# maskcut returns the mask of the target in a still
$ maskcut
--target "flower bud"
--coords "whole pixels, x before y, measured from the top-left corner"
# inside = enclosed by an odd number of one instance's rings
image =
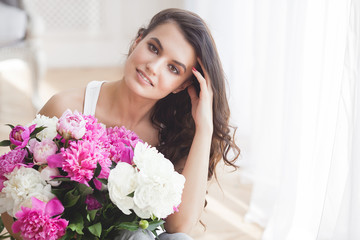
[[[75,110],[73,114],[68,108],[60,118],[58,121],[57,126],[56,124],[57,131],[63,138],[67,140],[72,139],[79,139],[83,137],[86,131],[86,121],[81,114],[76,111]]]
[[[44,139],[43,141],[39,142],[35,141],[37,140],[32,139],[30,146],[34,156],[34,163],[37,165],[47,164],[47,158],[50,156],[55,154],[58,149],[56,143],[49,139]]]
[[[148,221],[146,220],[140,220],[139,223],[139,227],[142,229],[147,229],[149,225]]]
[[[23,126],[17,125],[19,126],[14,127],[11,132],[9,136],[9,137],[11,144],[17,146],[16,148],[24,148],[27,144],[30,139],[30,134],[35,130],[35,126],[37,125],[32,125],[29,127]]]

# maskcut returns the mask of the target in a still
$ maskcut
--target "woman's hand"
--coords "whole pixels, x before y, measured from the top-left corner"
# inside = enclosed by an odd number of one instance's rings
[[[192,84],[188,88],[188,93],[191,99],[192,107],[192,114],[197,130],[202,129],[206,131],[210,131],[211,134],[213,130],[213,91],[211,85],[211,80],[208,75],[208,74],[204,69],[203,65],[200,59],[197,59],[203,71],[205,76],[202,76],[200,72],[193,68],[193,73],[197,79],[200,85],[200,93],[198,98],[195,88]]]
[[[193,227],[197,224],[201,216],[204,207],[208,176],[209,162],[213,130],[213,93],[211,85],[211,80],[205,70],[203,75],[195,69],[193,69],[193,73],[197,79],[200,85],[200,93],[198,97],[194,86],[190,85],[188,88],[188,93],[191,99],[192,109],[192,115],[196,126],[195,133],[189,153],[183,167],[182,174],[186,179],[185,185],[183,190],[181,203],[179,207],[179,212],[172,214],[167,217],[165,224],[166,231],[171,233],[176,232],[180,232],[189,233]],[[198,59],[200,66],[204,70],[202,62]]]

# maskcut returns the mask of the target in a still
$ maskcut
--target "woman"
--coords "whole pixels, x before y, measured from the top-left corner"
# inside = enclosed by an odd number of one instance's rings
[[[228,123],[230,114],[225,91],[225,82],[222,68],[215,44],[207,27],[203,20],[195,14],[184,10],[176,9],[168,9],[160,12],[154,16],[147,28],[141,28],[129,51],[128,57],[125,64],[123,79],[115,82],[92,82],[84,89],[63,92],[55,95],[49,100],[41,110],[40,114],[59,117],[67,109],[82,111],[85,114],[93,114],[97,119],[108,127],[123,126],[135,132],[143,140],[154,146],[173,162],[176,170],[184,175],[186,179],[179,211],[167,217],[165,225],[166,233],[160,235],[160,239],[192,239],[187,235],[199,220],[205,201],[207,182],[213,175],[218,162],[223,159],[227,165],[235,166],[233,163],[239,155],[239,149],[230,135],[230,128]],[[140,232],[135,232],[123,231],[117,239],[154,239]],[[235,157],[231,160],[227,157],[230,149],[234,149]]]

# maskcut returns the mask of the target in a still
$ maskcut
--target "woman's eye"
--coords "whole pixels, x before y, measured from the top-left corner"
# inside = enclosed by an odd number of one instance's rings
[[[157,54],[158,54],[158,50],[154,45],[150,43],[149,46],[149,50],[154,53]]]
[[[173,65],[169,65],[169,67],[170,71],[176,74],[179,74],[179,70]]]

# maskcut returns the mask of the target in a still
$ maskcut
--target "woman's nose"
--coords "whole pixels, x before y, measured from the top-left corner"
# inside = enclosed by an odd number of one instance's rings
[[[159,73],[161,66],[163,63],[164,62],[160,59],[155,59],[157,60],[149,61],[146,65],[146,67],[148,71],[148,74],[155,75],[157,75]]]

